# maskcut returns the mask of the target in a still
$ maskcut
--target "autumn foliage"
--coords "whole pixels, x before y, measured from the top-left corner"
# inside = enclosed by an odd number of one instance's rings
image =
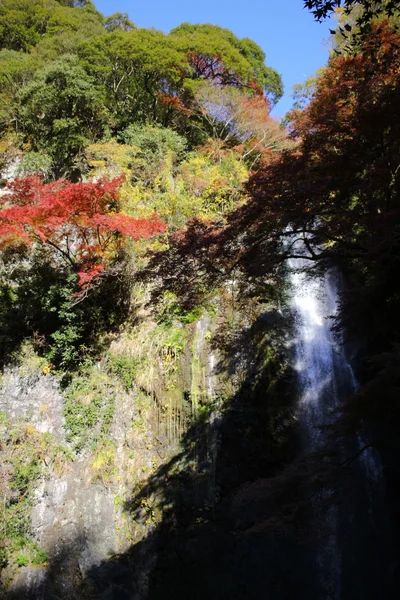
[[[72,183],[62,180],[46,184],[36,175],[16,180],[8,185],[9,192],[0,198],[0,249],[37,244],[47,245],[52,251],[57,263],[66,265],[79,275],[79,285],[84,288],[97,276],[108,268],[117,256],[126,237],[132,239],[146,238],[164,231],[165,225],[155,217],[151,219],[137,219],[119,212],[119,188],[122,177],[112,180],[102,179],[96,182]]]
[[[177,288],[180,278],[176,274],[183,271],[182,255],[186,253],[186,265],[192,268],[191,296],[193,297],[194,279],[199,279],[199,289],[210,288],[213,280],[219,283],[224,277],[231,278],[233,269],[245,276],[241,278],[246,287],[256,277],[264,278],[275,275],[279,267],[293,252],[293,248],[283,242],[293,231],[304,240],[308,258],[318,264],[334,262],[355,270],[364,277],[368,269],[371,286],[377,274],[386,274],[386,285],[391,281],[390,295],[394,294],[393,285],[397,279],[388,276],[388,269],[395,269],[400,251],[398,232],[400,217],[399,201],[400,185],[400,114],[400,35],[387,23],[374,25],[369,36],[364,39],[363,48],[356,56],[343,56],[332,59],[318,81],[313,99],[305,110],[292,113],[291,127],[292,136],[299,141],[294,148],[276,154],[273,160],[259,168],[246,187],[251,200],[230,214],[226,228],[193,224],[171,249],[167,258],[157,257],[164,277],[170,272],[169,283]],[[239,115],[257,122],[258,108],[255,112],[243,110]],[[177,291],[184,293],[184,286]]]

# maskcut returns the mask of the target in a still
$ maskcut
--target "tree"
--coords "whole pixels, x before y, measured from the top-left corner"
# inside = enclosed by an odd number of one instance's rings
[[[47,25],[47,20],[49,16],[49,12],[40,2],[33,0],[3,0],[0,5],[0,47],[12,50],[20,50],[27,51],[38,42],[41,36],[45,33]],[[54,2],[53,6],[57,6]]]
[[[104,129],[106,118],[103,99],[94,86],[93,81],[79,64],[75,56],[66,56],[51,63],[36,73],[34,80],[22,89],[19,96],[19,120],[27,141],[31,143],[33,151],[43,151],[52,157],[56,176],[68,174],[74,169],[76,159],[83,147],[100,136]]]
[[[344,54],[355,54],[361,51],[362,47],[363,37],[370,29],[372,22],[377,23],[389,20],[392,28],[398,28],[400,24],[400,7],[387,10],[390,0],[383,0],[380,2],[372,2],[369,10],[363,3],[356,3],[350,6],[338,8],[335,12],[335,19],[337,23],[335,30],[331,30],[332,37],[333,51],[335,55]],[[367,14],[370,9],[371,15]]]
[[[102,16],[95,8],[92,2],[88,0],[76,1],[48,0],[44,2],[40,0],[2,0],[0,4],[0,48],[27,52],[41,41],[43,37],[59,34],[68,29],[76,30],[86,28],[86,35],[92,35],[97,26],[102,26]]]
[[[293,145],[292,141],[288,139],[287,132],[279,123],[269,116],[269,104],[265,96],[256,93],[252,94],[246,93],[236,88],[225,87],[205,81],[195,92],[195,99],[197,110],[208,125],[210,133],[213,138],[221,140],[226,147],[234,147],[243,159],[248,159],[253,163],[262,155],[266,158],[267,156],[280,151]]]
[[[343,7],[346,13],[350,13],[356,6],[362,6],[362,14],[360,15],[359,24],[364,25],[371,21],[376,16],[383,13],[388,17],[392,16],[398,8],[396,0],[386,0],[382,1],[368,0],[304,0],[304,4],[306,8],[312,11],[316,20],[320,21],[324,19],[331,13],[337,9]]]
[[[309,102],[312,98],[316,88],[318,80],[318,76],[322,76],[323,68],[320,68],[315,75],[310,76],[302,83],[295,84],[293,87],[293,92],[292,96],[293,100],[293,109],[303,109]]]
[[[204,79],[210,82],[224,86],[228,86],[254,88],[255,85],[267,94],[272,104],[276,103],[283,94],[282,80],[278,73],[265,65],[265,54],[257,44],[248,38],[240,40],[229,30],[211,24],[197,25],[185,23],[170,31],[169,37],[176,43],[177,48],[184,52],[191,69],[191,74],[185,84],[189,90],[194,90],[193,81]]]
[[[117,12],[104,19],[104,25],[107,31],[111,33],[116,30],[128,31],[132,30],[136,28],[135,24],[130,20],[128,14],[126,13]]]
[[[4,49],[0,51],[0,131],[2,132],[12,128],[15,131],[19,131],[20,125],[18,114],[18,96],[21,89],[31,81],[38,66],[36,58],[27,53],[23,53],[12,50]]]
[[[99,87],[105,90],[107,106],[112,116],[111,126],[114,131],[120,131],[133,122],[160,121],[164,124],[165,105],[163,95],[175,97],[181,88],[185,71],[187,67],[185,57],[165,34],[159,31],[142,29],[137,29],[130,31],[117,30],[107,35],[95,37],[81,47],[79,53],[86,70],[94,79]]]
[[[79,275],[79,285],[85,288],[101,273],[115,261],[125,239],[134,239],[145,238],[164,231],[165,227],[157,218],[147,219],[137,219],[118,212],[119,204],[118,188],[122,179],[108,181],[103,179],[95,183],[71,183],[61,180],[46,185],[36,176],[29,176],[22,179],[18,179],[8,185],[11,192],[1,197],[0,224],[0,249],[22,246],[43,245],[47,246],[52,250],[55,263]]]
[[[306,257],[321,268],[328,263],[338,262],[354,273],[354,278],[368,277],[369,298],[374,309],[383,289],[393,301],[392,310],[396,310],[397,269],[400,250],[398,234],[400,182],[400,88],[399,84],[400,36],[388,23],[373,24],[371,33],[364,39],[362,52],[355,56],[342,56],[332,59],[318,80],[311,102],[304,110],[295,112],[292,124],[293,136],[299,138],[300,143],[295,149],[284,152],[251,176],[247,189],[250,200],[230,215],[227,227],[195,222],[177,237],[170,250],[164,257],[160,254],[154,261],[155,269],[159,264],[168,285],[177,286],[185,299],[184,285],[179,284],[191,278],[191,299],[195,297],[195,280],[199,282],[199,290],[210,289],[236,273],[244,275],[241,280],[245,289],[259,278],[274,277],[283,262],[294,253],[292,246],[283,244],[283,240],[295,234],[304,241]],[[370,327],[371,336],[382,341],[382,333]],[[362,288],[364,307],[368,294],[365,284]]]

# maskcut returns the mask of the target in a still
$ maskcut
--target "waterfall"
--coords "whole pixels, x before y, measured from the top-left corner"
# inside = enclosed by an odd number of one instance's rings
[[[320,427],[332,423],[340,401],[345,395],[355,390],[355,379],[350,365],[345,356],[342,345],[331,330],[332,320],[337,314],[338,296],[335,272],[329,272],[320,277],[310,275],[310,262],[305,259],[291,259],[289,262],[292,297],[291,301],[294,318],[295,338],[294,342],[295,356],[294,367],[297,373],[299,386],[299,408],[301,420],[304,426],[305,442],[305,450],[316,450],[324,440]]]
[[[297,374],[298,392],[298,408],[304,454],[318,452],[327,442],[326,426],[334,423],[342,400],[357,390],[357,383],[351,367],[346,357],[341,339],[332,330],[332,319],[338,315],[338,275],[333,269],[321,276],[313,275],[311,261],[301,258],[288,260],[291,300],[291,311],[294,319],[293,364]],[[315,515],[319,515],[319,525],[324,532],[315,550],[316,575],[319,579],[319,586],[322,592],[320,600],[342,600],[353,596],[349,592],[353,584],[349,584],[350,556],[359,570],[364,571],[372,557],[359,551],[366,533],[360,533],[361,528],[368,529],[367,519],[372,520],[379,510],[377,499],[382,493],[382,471],[376,451],[369,449],[362,452],[357,463],[357,474],[353,486],[356,491],[350,501],[344,493],[339,503],[330,502],[335,490],[324,490],[311,501],[310,511]],[[335,449],[340,453],[350,453],[356,455],[365,445],[365,440],[359,435],[348,442],[348,447]],[[375,593],[371,589],[359,597],[368,598]]]
[[[337,314],[337,290],[333,273],[327,273],[322,277],[310,276],[310,262],[305,259],[291,259],[289,263],[292,313],[294,317],[294,367],[297,373],[299,396],[299,421],[302,427],[303,443],[303,452],[314,452],[324,444],[325,432],[321,427],[332,423],[341,398],[344,392],[354,389],[352,369],[346,359],[342,348],[331,329],[331,318]],[[321,587],[324,591],[326,600],[341,600],[341,557],[340,546],[337,535],[338,523],[338,514],[336,506],[332,505],[324,516],[324,525],[327,532],[323,543],[319,543],[316,560]],[[318,500],[313,500],[312,513],[318,512]],[[328,496],[330,491],[324,491],[324,497]]]

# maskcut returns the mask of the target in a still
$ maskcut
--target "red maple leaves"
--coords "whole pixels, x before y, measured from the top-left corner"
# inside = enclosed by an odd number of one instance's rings
[[[67,264],[79,275],[79,285],[84,288],[113,262],[126,238],[134,239],[147,238],[165,231],[165,225],[155,216],[150,219],[137,219],[119,212],[120,202],[118,189],[122,181],[122,177],[112,180],[102,179],[96,182],[71,183],[62,179],[45,185],[38,176],[29,176],[8,184],[9,192],[0,198],[0,250],[12,246],[39,244],[45,244],[53,250],[55,262]]]

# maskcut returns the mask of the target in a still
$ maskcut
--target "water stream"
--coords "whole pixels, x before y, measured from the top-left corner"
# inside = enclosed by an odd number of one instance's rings
[[[337,314],[338,296],[335,272],[328,272],[323,277],[309,276],[310,263],[305,259],[292,259],[289,264],[292,295],[292,310],[294,317],[295,341],[295,369],[297,373],[300,393],[299,408],[306,438],[305,450],[315,450],[324,441],[320,427],[333,422],[341,399],[355,389],[355,379],[350,365],[345,356],[342,345],[331,330],[332,320]]]
[[[304,454],[316,452],[323,449],[327,441],[327,426],[335,422],[342,399],[356,391],[357,383],[340,339],[332,330],[332,319],[336,317],[338,309],[338,277],[333,269],[322,276],[311,275],[311,263],[306,259],[298,258],[289,260],[289,280],[291,292],[291,309],[294,320],[294,367],[297,373],[298,391],[298,409],[303,439],[302,443]],[[368,580],[367,570],[372,554],[360,549],[368,535],[359,528],[369,529],[368,519],[373,520],[382,487],[382,471],[379,459],[373,449],[362,452],[357,462],[357,469],[353,487],[355,491],[350,500],[344,492],[338,503],[329,501],[335,490],[325,490],[312,501],[311,511],[319,517],[321,526],[326,533],[318,543],[315,553],[316,575],[319,579],[319,586],[322,591],[321,600],[343,600],[351,597],[348,572],[353,568],[355,578],[359,570]],[[347,457],[349,451],[355,454],[365,446],[365,441],[360,435],[349,443],[349,448],[335,448]],[[379,597],[375,595],[370,596],[366,586],[363,593],[359,587],[360,598]]]
[[[303,452],[315,452],[323,445],[325,434],[321,426],[331,424],[345,387],[348,391],[354,386],[351,368],[331,330],[331,317],[335,316],[337,309],[337,291],[333,275],[328,273],[323,277],[312,277],[309,273],[309,261],[302,259],[292,259],[289,264],[292,295],[291,303],[294,320],[294,367],[297,373],[299,396],[299,419],[302,428]],[[341,553],[336,533],[338,528],[338,516],[336,507],[332,505],[323,517],[325,527],[328,532],[323,542],[318,545],[316,560],[318,576],[321,580],[320,585],[326,595],[326,600],[341,600]],[[317,514],[320,498],[313,500],[312,512]]]
[[[332,330],[333,319],[338,312],[338,277],[334,270],[326,272],[323,276],[312,276],[310,261],[299,258],[289,262],[292,313],[294,318],[294,367],[297,373],[299,396],[299,419],[302,431],[304,453],[317,452],[323,448],[327,441],[326,426],[335,422],[341,401],[356,390],[357,384],[351,367],[346,357],[341,341]],[[347,576],[342,570],[349,552],[342,539],[343,522],[349,527],[357,520],[353,517],[359,510],[359,505],[352,499],[349,503],[343,496],[340,507],[334,502],[329,503],[329,496],[335,492],[328,489],[319,494],[312,502],[312,513],[320,515],[320,524],[325,533],[317,548],[315,562],[324,600],[342,600],[348,596],[342,585]],[[379,460],[374,452],[370,450],[362,453],[358,465],[359,474],[355,486],[364,491],[369,508],[365,507],[371,514],[374,494],[379,487],[378,481],[381,475]],[[351,443],[354,451],[363,447],[365,442],[360,436]],[[340,448],[341,453],[349,449]],[[359,534],[354,530],[353,538]]]

